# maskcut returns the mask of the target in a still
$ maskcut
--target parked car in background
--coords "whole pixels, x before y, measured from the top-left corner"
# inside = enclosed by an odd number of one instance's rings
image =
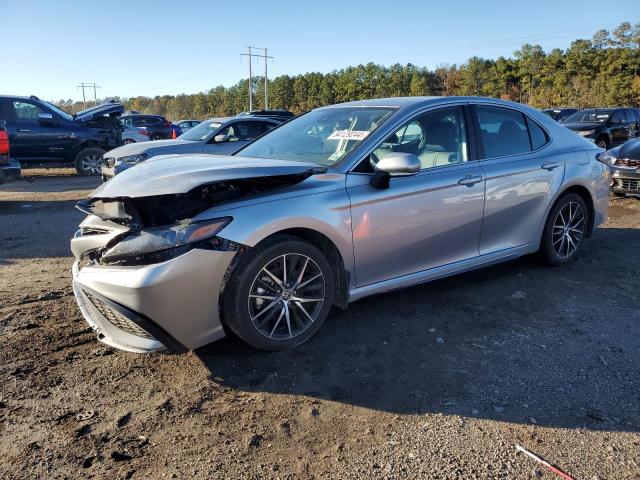
[[[363,297],[468,271],[536,252],[554,266],[575,260],[587,237],[606,219],[609,199],[609,170],[595,157],[601,150],[535,109],[520,104],[488,98],[460,97],[410,97],[360,101],[320,108],[285,123],[230,156],[188,155],[163,156],[141,164],[104,183],[77,207],[88,214],[70,243],[74,255],[73,290],[83,315],[101,341],[118,348],[139,352],[193,349],[223,337],[227,328],[256,349],[277,350],[301,345],[318,331],[334,305],[342,308]]]
[[[618,196],[631,196],[640,197],[640,139],[632,139],[622,145],[601,154],[601,160],[610,165],[611,175],[611,189],[614,194]]]
[[[122,142],[126,145],[128,144],[149,141],[149,134],[146,127],[134,127],[123,123]]]
[[[181,120],[174,122],[174,124],[179,126],[183,133],[196,126],[202,122],[199,120],[190,120],[186,119],[188,120]]]
[[[598,108],[592,109],[582,110],[568,117],[563,123],[564,126],[574,131],[583,137],[593,142],[599,147],[605,149],[618,145],[638,136],[640,120],[640,110],[629,108]]]
[[[78,172],[83,175],[99,174],[102,154],[122,144],[122,126],[118,118],[124,109],[122,104],[114,102],[106,102],[72,115],[51,104],[36,97],[8,96],[0,96],[0,121],[4,120],[8,131],[12,157],[24,166],[35,165],[58,165],[73,164]]]
[[[115,175],[141,162],[156,156],[161,155],[191,153],[205,153],[217,155],[224,155],[231,154],[251,141],[279,125],[280,121],[270,118],[248,117],[233,117],[229,118],[216,118],[203,121],[174,140],[156,141],[143,144],[124,145],[105,154],[102,169],[102,175],[103,181],[107,181]]]
[[[156,140],[169,139],[173,138],[173,134],[174,128],[173,124],[164,117],[159,115],[131,114],[127,115],[123,115],[121,119],[124,124],[135,127],[146,127],[150,140]]]
[[[267,117],[279,120],[283,122],[289,120],[295,116],[292,112],[282,109],[278,109],[274,110],[253,110],[239,113],[237,116],[246,116]]]
[[[541,112],[549,116],[560,123],[563,123],[565,119],[572,115],[578,111],[578,109],[572,108],[552,108],[548,109],[543,109]]]

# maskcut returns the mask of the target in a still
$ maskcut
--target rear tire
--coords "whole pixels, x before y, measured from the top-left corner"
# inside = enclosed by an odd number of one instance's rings
[[[590,221],[590,214],[584,199],[575,193],[569,193],[560,198],[553,207],[550,212],[545,225],[540,253],[548,265],[553,266],[567,263],[574,260],[577,256],[585,239]]]
[[[333,303],[335,286],[332,267],[323,253],[314,246],[293,236],[278,235],[246,253],[234,270],[224,292],[222,304],[222,313],[227,326],[239,337],[254,348],[271,351],[286,349],[302,344],[311,338],[325,322]]]
[[[84,176],[97,175],[101,174],[102,157],[106,150],[99,148],[91,148],[86,148],[82,150],[77,154],[74,162],[76,170],[79,174]]]

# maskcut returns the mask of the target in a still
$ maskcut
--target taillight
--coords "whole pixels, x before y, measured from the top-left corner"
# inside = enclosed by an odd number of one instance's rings
[[[7,131],[5,130],[0,130],[0,155],[9,155],[9,136]]]

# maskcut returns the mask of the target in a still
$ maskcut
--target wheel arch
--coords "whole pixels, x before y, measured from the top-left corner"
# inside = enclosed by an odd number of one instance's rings
[[[300,239],[317,247],[326,254],[333,271],[335,278],[335,283],[336,289],[334,299],[334,304],[342,309],[346,309],[348,304],[350,279],[349,271],[345,267],[345,261],[337,245],[333,240],[323,233],[310,228],[300,227],[293,227],[276,231],[261,239],[256,245],[257,246],[279,235],[289,235]]]
[[[591,193],[587,187],[581,184],[572,184],[561,190],[554,200],[550,205],[549,209],[545,218],[545,224],[554,206],[565,196],[572,193],[576,194],[582,198],[587,206],[589,219],[586,236],[590,237],[593,233],[595,218],[595,207],[594,200]]]

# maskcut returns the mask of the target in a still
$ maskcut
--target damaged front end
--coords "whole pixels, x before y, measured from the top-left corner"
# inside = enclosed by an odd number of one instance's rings
[[[82,266],[89,264],[127,266],[145,265],[163,262],[183,254],[194,248],[209,250],[240,251],[244,246],[216,236],[231,220],[231,216],[193,223],[192,218],[211,207],[242,198],[247,198],[304,180],[309,174],[301,174],[228,180],[200,186],[187,193],[169,194],[136,198],[125,197],[115,198],[92,198],[78,202],[77,208],[89,215],[72,241],[72,251]]]
[[[220,319],[219,300],[234,265],[248,247],[224,238],[224,229],[234,219],[227,212],[197,222],[198,215],[214,207],[253,199],[258,201],[268,192],[282,190],[304,180],[315,172],[306,164],[271,164],[265,161],[244,162],[208,157],[168,157],[143,163],[124,172],[95,190],[89,199],[79,202],[76,207],[88,215],[71,241],[71,248],[77,260],[72,268],[75,297],[84,317],[96,333],[99,340],[117,348],[135,352],[180,351],[194,349],[224,337],[225,333]]]

